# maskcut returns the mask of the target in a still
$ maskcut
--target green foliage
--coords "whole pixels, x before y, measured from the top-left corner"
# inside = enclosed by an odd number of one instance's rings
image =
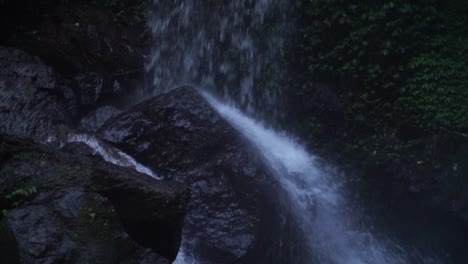
[[[37,192],[37,189],[34,185],[33,187],[25,188],[21,188],[14,191],[5,197],[8,199],[12,199],[16,197],[27,197]]]
[[[97,214],[93,209],[89,208],[87,208],[86,211],[86,213],[89,218],[89,219],[91,222],[95,220],[97,215]]]
[[[410,124],[424,130],[441,131],[468,131],[468,42],[466,8],[462,1],[456,1],[449,4],[433,0],[422,3],[415,1],[376,1],[311,0],[303,2],[301,7],[305,12],[302,31],[302,46],[304,62],[310,74],[315,81],[327,81],[348,80],[347,90],[337,91],[341,98],[347,105],[344,111],[349,126],[367,127],[372,131],[389,127],[396,127],[400,124]],[[306,90],[312,88],[306,84],[300,88]]]
[[[22,203],[27,199],[37,192],[37,188],[35,186],[31,186],[31,187],[17,189],[6,196],[6,198],[12,201],[13,205],[13,206],[17,206]]]
[[[112,207],[104,206],[95,204],[95,201],[87,201],[85,207],[81,211],[75,223],[77,226],[81,226],[81,228],[76,229],[76,231],[73,235],[75,239],[79,240],[85,237],[91,236],[98,238],[102,240],[112,240],[113,232],[113,225],[112,227],[114,213]]]
[[[468,127],[468,35],[463,32],[454,22],[450,22],[450,31],[437,34],[428,44],[429,48],[421,52],[412,58],[409,62],[409,67],[414,73],[404,87],[405,91],[404,96],[401,97],[400,102],[403,108],[415,114],[412,121],[416,123],[420,126],[427,127],[434,129],[441,127],[458,131],[465,131]]]
[[[149,193],[149,188],[146,186],[142,186],[141,189],[144,193]]]

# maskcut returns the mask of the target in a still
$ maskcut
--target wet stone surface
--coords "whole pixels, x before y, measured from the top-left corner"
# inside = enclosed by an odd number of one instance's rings
[[[187,254],[197,253],[195,257],[207,263],[217,263],[229,261],[240,261],[247,263],[278,263],[288,261],[279,257],[282,253],[276,247],[276,243],[281,243],[273,237],[284,228],[273,199],[268,198],[275,186],[255,148],[251,145],[233,128],[217,114],[194,88],[182,87],[173,91],[146,101],[111,119],[99,131],[100,136],[132,156],[142,164],[149,167],[162,177],[186,184],[191,188],[191,198],[184,228],[185,250]]]

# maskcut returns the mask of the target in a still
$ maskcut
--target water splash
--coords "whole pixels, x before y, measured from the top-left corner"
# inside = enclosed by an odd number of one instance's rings
[[[188,250],[183,246],[186,244],[182,243],[182,245],[178,253],[177,257],[174,261],[173,264],[200,264],[192,257],[187,255],[186,251]]]
[[[139,172],[150,176],[156,179],[160,179],[152,170],[144,166],[136,161],[130,156],[115,148],[105,143],[93,136],[88,134],[69,134],[67,141],[68,143],[77,142],[83,143],[87,145],[91,148],[97,153],[106,161],[113,164],[124,167],[128,167],[133,169]]]
[[[316,158],[308,153],[303,147],[285,134],[281,134],[246,116],[238,109],[221,102],[204,91],[203,95],[216,111],[256,146],[265,159],[268,165],[274,170],[274,174],[289,196],[293,214],[298,218],[303,232],[308,235],[308,245],[315,261],[319,263],[370,263],[388,263],[392,264],[409,263],[406,253],[399,245],[385,238],[378,238],[368,230],[358,227],[359,217],[351,208],[343,195],[343,186],[336,174],[321,169]],[[421,258],[421,263],[428,263],[428,259]]]

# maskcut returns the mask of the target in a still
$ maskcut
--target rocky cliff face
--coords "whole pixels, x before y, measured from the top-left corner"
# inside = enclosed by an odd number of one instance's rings
[[[226,261],[240,261],[244,263],[293,263],[302,250],[294,245],[303,238],[284,204],[277,196],[280,191],[256,150],[232,127],[217,114],[194,88],[182,87],[170,93],[147,100],[122,113],[107,107],[85,116],[79,124],[70,119],[83,115],[76,91],[65,85],[71,80],[37,58],[17,49],[0,48],[0,62],[3,66],[0,77],[0,101],[2,105],[0,135],[0,207],[3,211],[0,254],[4,254],[13,262],[78,263],[92,259],[101,259],[103,263],[165,263],[174,259],[179,249],[182,233],[186,240],[183,245],[189,252],[197,252],[197,257],[207,263],[221,263]],[[69,137],[86,126],[93,131],[114,114],[98,131],[97,138],[102,138],[153,170],[162,177],[162,182],[129,169],[109,164],[92,149],[81,143],[67,143]]]
[[[19,136],[33,138],[37,141],[44,142],[50,137],[55,137],[62,130],[66,130],[71,123],[72,118],[77,115],[77,104],[76,97],[65,79],[60,78],[50,67],[46,65],[38,58],[30,55],[20,50],[9,48],[0,48],[0,131],[6,134]]]
[[[23,263],[58,263],[62,261],[69,263],[80,263],[98,259],[104,263],[167,263],[175,258],[178,250],[187,197],[185,188],[166,182],[157,181],[147,175],[140,174],[128,169],[109,164],[94,154],[87,146],[75,143],[57,151],[28,141],[2,136],[0,146],[1,168],[0,172],[1,190],[0,206],[3,210],[0,254]],[[10,247],[18,251],[13,255],[9,252]],[[151,241],[146,241],[141,237],[151,237]]]
[[[90,108],[85,107],[82,87],[88,82],[64,71],[57,64],[38,52],[35,56],[18,49],[2,47],[0,51],[0,122],[0,168],[2,224],[0,254],[7,256],[9,261],[29,263],[78,263],[97,259],[104,263],[167,263],[175,258],[180,247],[182,233],[186,240],[183,245],[190,252],[197,252],[197,257],[207,263],[222,263],[226,261],[236,261],[246,263],[293,263],[302,250],[295,244],[303,238],[283,202],[275,197],[280,190],[269,176],[269,172],[254,148],[233,128],[218,115],[195,89],[188,87],[146,101],[124,112],[102,100],[94,100]],[[163,181],[108,163],[87,146],[79,143],[67,143],[69,135],[84,131],[98,131],[97,137],[102,138],[131,155],[163,177]]]
[[[10,47],[0,47],[0,250],[1,263],[170,263],[177,256],[188,198],[188,191],[185,186],[169,181],[160,181],[130,169],[108,163],[94,150],[81,143],[67,143],[68,135],[78,132],[95,130],[132,101],[129,95],[144,91],[135,83],[142,81],[145,43],[143,28],[135,25],[103,6],[93,6],[85,1],[0,1],[2,38],[0,44]],[[125,97],[125,102],[117,99]]]
[[[104,105],[110,105],[121,107],[133,100],[137,100],[144,90],[145,82],[144,66],[146,55],[149,51],[149,38],[145,32],[144,17],[143,13],[125,13],[143,5],[144,1],[133,2],[117,1],[127,3],[117,11],[109,1],[84,1],[78,0],[64,1],[48,0],[39,2],[26,0],[14,1],[8,0],[0,2],[1,30],[0,45],[18,48],[39,57],[55,71],[67,79],[67,86],[74,91],[78,103],[76,106],[82,115]]]

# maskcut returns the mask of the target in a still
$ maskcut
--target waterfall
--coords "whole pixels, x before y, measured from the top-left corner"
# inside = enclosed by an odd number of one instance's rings
[[[281,115],[281,108],[278,99],[281,95],[281,82],[286,79],[284,68],[287,33],[291,26],[287,24],[289,5],[289,0],[176,0],[172,1],[152,0],[147,14],[149,27],[154,43],[151,56],[145,67],[153,79],[154,95],[166,92],[183,84],[192,84],[214,92],[228,101],[232,101],[252,115],[273,117]],[[183,243],[175,264],[195,264],[196,260],[187,258]]]
[[[273,119],[281,114],[281,102],[282,86],[287,77],[286,59],[289,34],[292,30],[290,1],[284,0],[177,0],[171,1],[153,0],[148,13],[148,24],[154,40],[152,54],[146,68],[153,78],[154,94],[160,94],[184,84],[190,84],[202,88],[204,96],[214,109],[255,146],[273,172],[275,179],[287,193],[292,213],[298,220],[301,230],[308,236],[307,247],[312,258],[302,261],[306,263],[342,263],[347,264],[372,263],[411,263],[414,259],[397,243],[362,226],[361,215],[354,210],[344,195],[344,183],[337,174],[322,168],[315,157],[307,152],[305,148],[285,134],[273,130],[249,117]],[[175,264],[196,264],[196,260],[190,259],[183,244]],[[418,263],[438,263],[438,261],[428,258],[418,258]],[[220,100],[209,94],[215,94]],[[412,256],[419,254],[412,252]]]
[[[354,226],[358,219],[354,216],[342,194],[343,185],[335,175],[321,169],[315,157],[310,155],[303,147],[285,134],[282,134],[270,129],[248,117],[236,108],[223,103],[207,93],[203,93],[205,97],[216,111],[256,146],[268,164],[275,171],[274,175],[289,196],[294,215],[300,220],[302,231],[309,235],[308,246],[315,256],[314,262],[323,263],[408,263],[403,251],[398,245],[388,240],[384,242],[380,241],[370,231]]]
[[[195,84],[214,91],[226,100],[233,100],[243,109],[252,114],[268,111],[269,116],[280,114],[279,99],[281,92],[281,82],[286,79],[285,55],[287,34],[292,26],[288,21],[289,0],[177,0],[173,1],[153,0],[148,22],[154,41],[152,55],[146,66],[147,70],[152,73],[155,94],[162,93],[183,84]]]

